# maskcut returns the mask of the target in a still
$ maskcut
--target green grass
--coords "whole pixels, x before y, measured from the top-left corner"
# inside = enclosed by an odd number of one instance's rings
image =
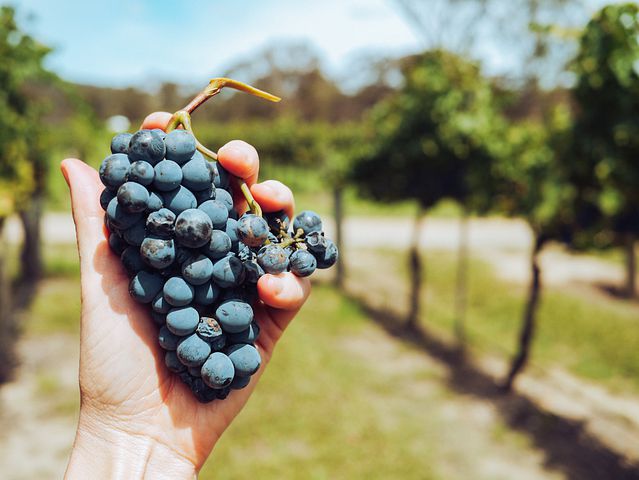
[[[639,391],[639,322],[637,305],[573,289],[561,289],[550,286],[543,289],[538,316],[538,326],[532,352],[532,364],[543,369],[556,365],[563,367],[582,377],[602,382],[614,389]],[[490,266],[475,258],[470,264],[468,302],[466,325],[470,345],[480,352],[487,352],[509,358],[515,350],[526,293],[526,285],[516,286],[495,277]],[[425,314],[424,323],[452,338],[454,319],[453,307],[455,286],[456,265],[453,253],[428,251],[425,256],[426,286],[423,296]],[[396,252],[375,252],[376,257],[397,269],[390,276],[407,279],[405,256]],[[357,266],[351,274],[367,277],[367,266],[376,263],[369,261],[364,265]],[[376,295],[377,291],[373,285],[369,290],[371,295]],[[406,295],[405,288],[400,289],[400,295]]]
[[[437,422],[425,412],[391,407],[397,403],[396,388],[375,370],[374,351],[357,359],[344,353],[341,343],[344,339],[357,338],[370,327],[365,316],[351,303],[341,298],[328,288],[316,288],[310,302],[288,331],[250,403],[225,435],[199,477],[203,480],[212,478],[239,479],[251,476],[262,479],[296,478],[307,479],[396,478],[438,478],[432,471],[437,450],[436,440],[432,432]],[[393,409],[385,413],[398,424],[390,426],[379,415],[379,408]],[[407,448],[393,448],[403,444]]]

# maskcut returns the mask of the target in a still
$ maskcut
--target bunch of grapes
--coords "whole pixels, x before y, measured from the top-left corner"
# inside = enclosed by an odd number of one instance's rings
[[[136,301],[150,305],[151,317],[159,327],[158,341],[165,352],[165,367],[179,376],[201,402],[225,398],[231,390],[247,387],[251,377],[260,367],[261,359],[255,344],[260,329],[254,320],[252,304],[257,300],[257,282],[264,273],[276,274],[286,271],[304,277],[336,263],[338,253],[335,244],[324,236],[320,217],[312,211],[301,212],[292,222],[283,211],[261,215],[259,210],[239,215],[233,204],[234,179],[219,163],[208,160],[198,151],[196,138],[189,131],[177,129],[166,133],[159,129],[117,134],[111,142],[111,155],[104,159],[98,172],[105,188],[100,198],[108,231],[110,248],[117,254],[130,277],[129,293]]]

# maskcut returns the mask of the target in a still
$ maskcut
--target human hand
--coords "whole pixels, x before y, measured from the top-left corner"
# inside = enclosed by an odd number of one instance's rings
[[[225,400],[200,404],[186,385],[165,367],[163,353],[158,343],[158,328],[151,320],[147,306],[135,302],[128,293],[128,278],[119,258],[110,251],[105,236],[102,211],[98,198],[103,187],[95,170],[79,160],[67,158],[60,166],[69,186],[80,258],[82,298],[79,384],[81,403],[77,434],[65,478],[192,478],[202,466],[219,438],[242,408],[251,394],[283,331],[296,314],[310,292],[310,280],[287,273],[263,276],[258,283],[259,300],[253,308],[261,333],[256,345],[262,357],[262,366],[245,389],[232,391]],[[231,173],[247,181],[254,197],[265,212],[284,209],[293,218],[294,200],[289,188],[277,181],[257,182],[259,159],[254,148],[242,141],[234,140],[218,150],[219,162]],[[164,128],[171,116],[166,112],[157,112],[146,119],[141,128]],[[238,197],[235,207],[241,212],[246,207]]]

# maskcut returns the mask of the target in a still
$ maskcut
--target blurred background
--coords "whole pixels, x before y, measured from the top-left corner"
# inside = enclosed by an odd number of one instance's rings
[[[260,153],[262,177],[282,180],[295,191],[298,209],[318,210],[341,249],[340,264],[317,280],[312,297],[286,336],[251,401],[213,453],[199,478],[402,479],[639,479],[639,312],[636,255],[639,226],[639,8],[636,3],[607,4],[599,0],[392,0],[233,2],[22,0],[3,6],[0,15],[0,458],[3,479],[60,478],[71,446],[78,409],[79,271],[67,189],[58,167],[61,159],[73,155],[96,167],[107,154],[113,132],[134,131],[150,111],[180,109],[212,77],[229,76],[284,97],[277,106],[240,93],[224,92],[194,114],[194,130],[202,142],[214,150],[235,137],[251,142]]]

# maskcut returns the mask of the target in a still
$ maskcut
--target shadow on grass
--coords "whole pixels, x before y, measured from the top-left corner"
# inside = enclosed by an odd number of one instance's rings
[[[581,422],[561,417],[546,411],[527,397],[516,392],[505,394],[496,379],[482,371],[459,352],[455,346],[444,343],[422,327],[417,329],[407,329],[404,325],[404,320],[395,313],[370,306],[365,300],[346,292],[345,296],[356,303],[365,313],[390,335],[421,350],[447,367],[449,372],[448,385],[454,392],[493,402],[505,423],[514,429],[526,434],[537,448],[545,453],[545,467],[563,472],[568,478],[581,480],[632,479],[639,479],[639,464],[629,464],[626,458],[610,450],[598,439],[588,433]]]
[[[626,289],[618,285],[607,283],[601,282],[595,284],[595,287],[601,292],[615,300],[622,300],[625,302],[630,302],[635,305],[639,305],[639,297],[631,297],[628,293]]]

